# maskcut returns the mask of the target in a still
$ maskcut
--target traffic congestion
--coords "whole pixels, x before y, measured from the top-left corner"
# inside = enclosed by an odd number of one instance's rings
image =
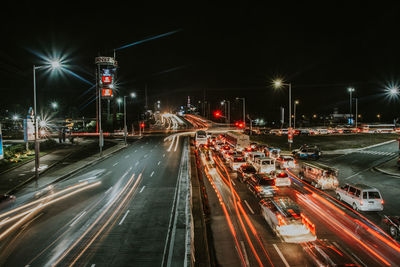
[[[207,177],[218,197],[220,204],[224,207],[234,205],[225,214],[233,236],[237,237],[238,232],[244,231],[250,248],[257,262],[261,255],[249,237],[246,228],[252,229],[253,224],[258,225],[253,231],[256,241],[259,235],[264,242],[256,242],[267,259],[274,257],[270,253],[277,253],[280,259],[287,263],[291,257],[274,245],[272,251],[267,250],[269,238],[282,245],[297,246],[297,253],[306,255],[307,260],[306,265],[317,266],[351,266],[396,265],[399,261],[400,246],[395,239],[398,234],[399,226],[397,217],[385,217],[386,228],[368,219],[364,212],[380,211],[384,209],[384,199],[378,189],[362,184],[339,184],[338,177],[339,170],[321,163],[317,160],[322,154],[318,147],[305,145],[288,153],[261,143],[250,142],[248,136],[239,132],[227,132],[221,133],[206,133],[207,143],[198,142],[196,133],[194,143],[203,174]],[[250,256],[246,251],[246,246],[238,246],[237,250],[240,259],[244,255]],[[242,217],[236,229],[232,217]],[[248,216],[241,203],[245,203],[252,216]],[[266,237],[272,233],[275,237]],[[260,217],[263,222],[258,224]]]

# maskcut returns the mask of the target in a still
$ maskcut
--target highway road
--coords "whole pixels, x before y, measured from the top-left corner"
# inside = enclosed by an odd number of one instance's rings
[[[292,186],[288,188],[279,188],[277,195],[288,196],[298,203],[303,213],[315,224],[317,241],[296,244],[283,242],[271,229],[261,215],[257,198],[251,193],[246,186],[238,180],[235,173],[230,170],[217,153],[212,153],[207,159],[206,152],[201,152],[199,157],[203,163],[201,170],[204,175],[204,183],[207,189],[207,198],[209,203],[212,238],[212,248],[214,249],[216,262],[222,266],[314,266],[306,250],[314,245],[318,244],[337,252],[341,259],[349,264],[356,264],[360,266],[396,266],[400,259],[400,246],[394,240],[377,230],[371,221],[356,213],[331,197],[329,193],[317,190],[299,180],[296,175],[289,172],[292,179]]]
[[[17,200],[14,205],[0,214],[0,266],[7,266],[169,266],[182,266],[185,259],[185,237],[177,227],[177,193],[184,189],[178,189],[182,175],[182,167],[188,154],[185,150],[187,140],[183,136],[172,141],[164,141],[164,136],[143,137],[125,149],[71,177],[50,187],[43,188],[40,194],[17,195]],[[14,209],[23,206],[18,210]]]

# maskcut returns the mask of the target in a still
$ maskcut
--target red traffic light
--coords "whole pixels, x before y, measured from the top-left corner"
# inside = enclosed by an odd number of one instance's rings
[[[235,126],[240,128],[244,128],[244,123],[241,121],[237,121],[239,122],[235,122]]]
[[[142,122],[140,125],[141,128],[144,128],[145,126],[144,122],[143,124]]]
[[[214,113],[214,117],[218,118],[222,116],[221,111],[215,111]]]

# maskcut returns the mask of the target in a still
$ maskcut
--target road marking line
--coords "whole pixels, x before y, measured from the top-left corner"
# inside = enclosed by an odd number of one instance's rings
[[[121,225],[127,216],[129,212],[129,210],[127,210],[127,211],[120,222],[119,225]]]
[[[243,256],[245,257],[246,266],[250,266],[249,261],[245,247],[244,242],[242,241],[240,241],[240,243],[242,247],[243,252]]]
[[[345,180],[351,179],[349,179],[353,177],[368,169],[366,169],[356,173],[346,178],[345,178]],[[368,168],[369,169],[369,168]]]
[[[152,171],[152,174],[151,172],[150,176],[151,178],[154,174],[154,171]]]
[[[179,134],[177,137],[176,144],[174,150],[175,153],[176,151],[178,146],[179,140]]]
[[[163,157],[165,157],[165,154],[163,154]]]
[[[135,164],[136,167],[139,163],[139,162],[138,160]]]
[[[136,152],[137,152],[137,150],[133,151]]]
[[[244,200],[245,203],[248,208],[252,214],[255,214],[253,210],[250,206],[246,200]]]
[[[91,267],[95,267],[96,264],[92,264]]]
[[[159,165],[160,165],[161,161],[160,161],[156,164]]]
[[[290,267],[290,266],[283,255],[280,250],[277,246],[276,244],[273,244],[274,247],[281,259],[285,265],[286,267]]]
[[[125,158],[129,158],[130,155],[126,155]]]
[[[112,185],[106,192],[105,190],[105,194],[107,194],[113,187]]]
[[[83,211],[80,216],[77,217],[70,225],[71,228],[82,216],[86,214],[86,211]]]
[[[117,162],[113,164],[113,168],[114,167],[120,163],[118,162]]]
[[[236,185],[232,179],[231,182],[235,187]]]
[[[145,186],[143,186],[139,192],[139,193],[143,193],[142,192],[145,188]]]

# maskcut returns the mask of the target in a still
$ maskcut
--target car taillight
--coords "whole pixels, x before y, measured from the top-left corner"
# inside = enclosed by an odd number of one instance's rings
[[[363,201],[361,199],[360,203],[361,207],[363,205]]]
[[[286,225],[286,222],[280,213],[279,215],[278,213],[277,217],[279,226],[284,225]]]
[[[310,231],[314,236],[315,234],[315,226],[305,215],[301,213],[302,222]]]
[[[384,200],[382,198],[381,202],[382,206],[384,204]]]
[[[255,186],[255,189],[258,193],[261,189],[261,187],[259,186]]]

